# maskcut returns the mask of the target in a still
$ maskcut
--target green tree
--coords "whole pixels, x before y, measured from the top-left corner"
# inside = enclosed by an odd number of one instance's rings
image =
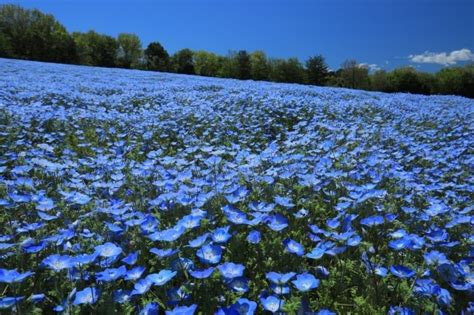
[[[391,88],[396,92],[422,93],[423,93],[423,86],[419,79],[419,77],[416,72],[416,70],[410,67],[402,67],[404,68],[399,68],[392,71],[388,76]]]
[[[195,74],[194,64],[193,53],[190,49],[185,48],[176,52],[172,57],[172,61],[174,69],[177,73],[188,74]]]
[[[113,67],[117,66],[116,54],[119,46],[118,42],[111,36],[100,34],[92,30],[85,33],[74,32],[72,36],[75,42],[77,49],[78,62],[81,64],[87,65],[109,67]]]
[[[392,89],[388,80],[387,72],[384,70],[379,70],[375,72],[370,76],[370,83],[371,89],[375,91],[390,92]]]
[[[237,67],[237,78],[242,80],[246,80],[251,78],[251,69],[250,56],[247,52],[246,50],[241,50],[235,55]]]
[[[356,60],[346,60],[342,65],[340,74],[344,87],[347,87],[355,89],[368,89],[370,85],[369,74],[368,68],[359,65]]]
[[[142,52],[141,42],[138,36],[134,34],[128,33],[122,33],[118,35],[117,41],[119,45],[117,57],[119,65],[126,68],[134,67],[138,66]]]
[[[2,5],[0,8],[0,56],[29,59],[43,61],[66,62],[64,63],[74,62],[76,57],[76,49],[75,44],[65,28],[51,15],[47,15],[37,10],[27,10],[15,5]]]
[[[170,58],[168,52],[164,48],[159,42],[151,42],[147,47],[144,52],[145,61],[146,63],[147,69],[151,70],[162,71],[169,71],[170,63]]]
[[[471,64],[464,67],[456,67],[444,68],[437,73],[436,76],[438,86],[437,87],[437,91],[442,94],[447,94],[460,95],[468,97],[474,98],[474,64]]]
[[[217,77],[221,66],[221,63],[218,55],[206,51],[197,51],[193,53],[195,73],[199,75],[206,76]]]
[[[268,80],[269,76],[270,69],[266,55],[263,51],[255,51],[250,54],[251,77],[254,80]]]
[[[318,85],[321,86],[326,84],[328,73],[328,67],[323,56],[322,55],[318,55],[309,58],[306,62],[306,71],[307,83],[314,85]]]

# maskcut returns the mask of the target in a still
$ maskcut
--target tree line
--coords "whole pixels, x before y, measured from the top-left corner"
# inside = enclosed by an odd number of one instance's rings
[[[245,50],[231,51],[225,56],[202,50],[195,51],[185,48],[170,55],[158,41],[152,42],[144,49],[140,39],[137,35],[129,33],[121,33],[116,38],[105,34],[100,34],[94,31],[69,33],[52,15],[42,13],[38,10],[28,10],[16,5],[0,5],[0,57],[107,67],[116,67],[199,75],[203,76],[305,84],[324,86],[330,86],[388,92],[406,92],[424,94],[453,94],[474,98],[474,64],[469,64],[463,67],[454,67],[444,68],[436,73],[419,72],[410,67],[399,68],[389,72],[381,70],[370,73],[369,69],[361,65],[355,60],[346,60],[337,71],[331,71],[322,55],[316,55],[309,58],[303,63],[297,58],[270,58],[262,51],[249,52]]]

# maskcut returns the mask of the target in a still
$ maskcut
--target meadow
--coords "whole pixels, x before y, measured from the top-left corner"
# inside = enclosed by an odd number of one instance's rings
[[[424,96],[399,93],[391,94],[310,86],[233,80],[130,70],[100,68],[0,59],[0,313],[5,314],[241,314],[474,314],[473,234],[474,100],[453,96]]]

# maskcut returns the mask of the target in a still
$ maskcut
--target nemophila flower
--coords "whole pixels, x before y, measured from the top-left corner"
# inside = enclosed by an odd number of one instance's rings
[[[296,276],[296,280],[292,281],[293,285],[301,292],[305,292],[318,287],[320,282],[320,281],[311,274],[307,273],[303,273]]]
[[[75,262],[73,258],[74,257],[54,254],[47,257],[42,261],[42,266],[46,267],[54,271],[60,271],[66,269],[72,268],[74,266]]]
[[[398,306],[391,306],[388,312],[388,315],[415,315],[415,313],[411,308]]]
[[[274,296],[269,296],[265,298],[260,298],[260,301],[264,309],[273,313],[275,313],[279,311],[279,310],[283,308],[285,301]]]
[[[329,276],[330,272],[323,266],[316,266],[315,269],[315,274],[320,278],[327,278]]]
[[[453,299],[449,291],[443,288],[440,288],[436,295],[436,299],[439,305],[446,307],[450,305],[453,301]]]
[[[335,218],[326,220],[326,224],[327,226],[332,229],[335,229],[340,226],[340,222],[338,217]]]
[[[204,263],[211,264],[215,264],[219,263],[221,259],[222,251],[221,247],[217,245],[205,245],[201,247],[201,248],[197,250],[196,254],[203,264]]]
[[[74,305],[89,304],[95,304],[97,301],[99,297],[100,293],[95,287],[88,287],[84,289],[76,292],[74,300],[72,304]]]
[[[194,262],[188,258],[182,257],[180,257],[171,262],[170,266],[173,271],[187,271],[194,268]]]
[[[175,287],[168,290],[167,291],[168,301],[168,305],[174,306],[186,301],[190,298],[190,294],[187,293],[185,288],[179,287]]]
[[[124,277],[125,280],[131,280],[135,281],[139,279],[142,275],[145,270],[145,267],[141,266],[136,266],[138,267],[133,268],[128,271],[127,272]]]
[[[82,266],[87,265],[92,263],[98,258],[99,254],[96,252],[95,252],[91,254],[83,254],[72,257],[72,261],[75,266]]]
[[[314,315],[336,315],[336,313],[331,311],[327,309],[322,309],[314,313]]]
[[[307,257],[313,259],[319,259],[321,258],[331,250],[335,245],[333,242],[329,241],[319,242],[318,244],[313,250],[305,255]]]
[[[401,265],[394,265],[390,267],[390,269],[391,273],[397,277],[402,278],[408,278],[413,277],[416,273],[415,271],[405,266]]]
[[[155,302],[151,302],[144,306],[144,308],[140,310],[139,315],[158,315],[159,308],[159,304]]]
[[[245,298],[239,298],[230,308],[230,310],[236,312],[236,314],[243,315],[253,315],[256,311],[257,307],[257,303],[253,301],[249,300]]]
[[[228,232],[230,228],[230,226],[224,226],[226,227],[217,228],[212,234],[212,240],[216,243],[225,243],[230,239],[232,235],[229,233]]]
[[[0,300],[0,309],[8,309],[14,306],[20,302],[25,298],[21,296],[17,297],[1,297]]]
[[[158,273],[151,274],[146,277],[149,281],[151,281],[154,285],[161,286],[165,284],[175,276],[177,272],[175,271],[168,270],[164,269],[165,270],[162,270]]]
[[[123,277],[126,274],[127,270],[125,266],[122,266],[118,268],[110,268],[105,270],[101,272],[97,272],[96,275],[96,280],[98,281],[111,282]]]
[[[186,229],[192,229],[200,226],[203,216],[201,215],[191,214],[183,217],[179,220],[177,224],[182,226]]]
[[[37,294],[33,294],[27,299],[33,303],[40,303],[44,301],[46,297],[45,294],[41,293]]]
[[[435,250],[434,250],[424,254],[424,258],[425,262],[429,265],[439,265],[448,262],[448,260],[445,254]]]
[[[169,257],[179,252],[179,250],[177,249],[165,249],[151,248],[149,251],[154,254],[158,256],[160,258],[164,258]]]
[[[195,248],[202,247],[200,246],[204,245],[208,238],[210,234],[211,233],[204,233],[203,235],[199,236],[198,237],[194,239],[189,241],[188,244],[190,247]]]
[[[218,269],[224,278],[229,279],[242,276],[245,269],[245,266],[244,266],[240,264],[236,264],[231,262],[227,262],[216,267],[218,268]]]
[[[121,260],[123,262],[129,265],[133,265],[137,262],[138,258],[138,251],[136,252],[131,253]]]
[[[226,285],[234,291],[237,292],[243,293],[248,291],[248,279],[244,277],[239,276],[231,279],[226,282]]]
[[[290,293],[290,287],[286,285],[277,285],[272,283],[270,286],[271,290],[276,294],[280,296],[281,295],[286,295]]]
[[[347,240],[346,244],[349,246],[353,247],[357,246],[361,243],[362,239],[359,235],[354,235],[350,237]]]
[[[209,267],[209,268],[201,270],[190,270],[189,273],[191,276],[197,279],[203,279],[207,278],[214,272],[215,268],[213,267]]]
[[[280,214],[276,214],[274,215],[268,216],[265,220],[265,222],[269,228],[273,230],[278,232],[284,229],[288,226],[288,219]]]
[[[155,217],[151,215],[147,215],[143,220],[140,225],[140,228],[142,232],[146,234],[150,234],[156,232],[157,228],[158,228],[159,222]]]
[[[172,242],[176,240],[181,237],[186,230],[183,226],[179,225],[175,226],[175,227],[161,231],[148,235],[149,238],[154,241],[159,241]]]
[[[166,315],[193,315],[195,312],[197,308],[197,305],[194,304],[190,306],[178,306],[176,307],[172,310],[165,311]]]
[[[274,199],[275,203],[283,207],[287,208],[291,208],[295,206],[294,202],[293,204],[290,198],[281,196],[276,196]]]
[[[10,270],[0,268],[0,282],[5,283],[9,283],[9,284],[13,283],[22,282],[28,277],[34,274],[33,272],[29,271],[28,271],[24,273],[19,273],[16,269]]]
[[[130,301],[132,297],[131,291],[129,290],[117,289],[119,290],[115,290],[112,295],[115,302],[121,304],[126,303]]]
[[[379,215],[374,215],[376,216],[372,216],[362,219],[360,222],[360,224],[371,227],[372,226],[376,226],[384,223],[384,219],[383,217]]]
[[[131,295],[140,295],[144,294],[149,291],[149,290],[153,284],[153,283],[150,279],[146,278],[145,279],[141,279],[137,281],[134,285],[134,289],[132,290]]]
[[[250,231],[247,237],[247,241],[252,244],[258,244],[260,242],[261,238],[261,233],[257,230],[254,230]]]
[[[122,253],[122,249],[113,243],[107,242],[107,243],[95,247],[96,254],[97,252],[100,257],[108,258],[115,257],[121,254]]]
[[[292,278],[297,274],[294,272],[284,273],[284,274],[273,272],[269,272],[266,274],[266,278],[271,282],[277,285],[283,285],[287,283],[291,278]]]
[[[432,279],[417,279],[413,290],[414,294],[420,296],[431,297],[439,292],[440,288]]]
[[[298,210],[295,214],[294,212],[294,217],[298,219],[300,219],[306,217],[309,213],[309,211],[303,208],[303,209]]]
[[[288,238],[284,240],[283,243],[285,245],[285,249],[290,253],[296,254],[298,256],[303,256],[304,254],[304,247],[299,243],[291,239]]]

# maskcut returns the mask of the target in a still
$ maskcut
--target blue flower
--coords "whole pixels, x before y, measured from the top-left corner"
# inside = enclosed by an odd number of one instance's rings
[[[74,261],[72,257],[70,256],[64,256],[55,254],[49,256],[42,261],[42,265],[51,269],[54,271],[60,271],[64,269],[68,269],[74,266]]]
[[[299,243],[291,239],[288,238],[283,241],[283,243],[287,251],[291,253],[295,254],[298,256],[303,256],[304,254],[304,247]]]
[[[141,266],[138,266],[130,270],[125,274],[124,279],[125,280],[131,280],[135,281],[139,279],[145,270],[145,267]]]
[[[235,264],[231,262],[227,262],[217,267],[224,278],[229,279],[242,276],[245,268],[243,265],[239,264]]]
[[[390,270],[394,276],[401,278],[408,278],[412,277],[417,273],[411,269],[405,266],[401,265],[394,265],[390,267]]]
[[[95,247],[95,250],[98,255],[102,257],[107,258],[115,257],[121,254],[122,253],[122,249],[114,244],[109,242],[106,243]]]
[[[22,282],[28,277],[34,274],[34,273],[30,271],[23,273],[19,273],[16,269],[10,270],[0,268],[0,282],[6,283],[10,283]]]
[[[384,223],[384,219],[383,217],[379,215],[375,215],[375,216],[368,217],[361,220],[360,223],[361,224],[367,226],[374,226],[379,225]]]
[[[139,313],[139,315],[158,315],[159,306],[158,303],[154,302],[149,302]]]
[[[203,263],[212,264],[217,264],[221,260],[222,250],[220,246],[216,245],[204,245],[198,250],[196,254]]]
[[[257,230],[254,230],[250,231],[247,237],[247,241],[252,244],[258,244],[260,242],[261,238],[261,233]]]
[[[307,273],[305,273],[297,275],[296,280],[291,281],[300,292],[305,292],[318,287],[320,282],[320,281],[311,274]]]
[[[137,262],[138,258],[138,252],[134,252],[132,253],[131,253],[121,260],[123,262],[129,265],[133,265]]]
[[[275,313],[279,311],[284,305],[284,300],[283,300],[271,295],[265,298],[262,297],[260,300],[264,309],[273,313]]]
[[[227,286],[233,290],[233,291],[243,293],[248,291],[248,279],[244,277],[240,276],[231,279],[226,282]]]
[[[424,254],[424,258],[425,262],[429,265],[441,265],[441,264],[449,262],[445,254],[435,250],[429,252]]]
[[[94,287],[88,287],[80,291],[76,292],[74,302],[73,300],[73,305],[89,304],[93,304],[96,303],[99,297],[99,291]]]
[[[176,273],[178,272],[169,270],[163,269],[165,270],[162,270],[158,273],[148,275],[146,278],[147,279],[153,283],[154,285],[161,286],[165,284],[176,275]]]
[[[282,285],[286,283],[297,274],[295,272],[291,272],[283,274],[278,273],[274,272],[270,272],[266,274],[266,278],[271,282],[277,285]]]
[[[45,294],[42,293],[38,294],[33,294],[27,299],[34,303],[40,303],[44,301],[46,297]]]
[[[190,306],[178,306],[174,308],[174,309],[170,311],[165,311],[166,315],[193,315],[195,312],[197,307],[198,306],[194,304]]]
[[[218,228],[212,233],[212,240],[216,243],[225,243],[230,239],[231,235],[232,234],[228,233],[230,226],[224,226],[226,227]]]
[[[122,277],[126,274],[127,270],[125,266],[122,266],[118,268],[110,268],[105,270],[101,272],[96,272],[96,277],[97,281],[101,281],[108,282],[114,281]]]
[[[197,279],[204,279],[209,277],[214,271],[214,267],[209,267],[209,268],[202,270],[190,270],[189,272],[191,276]]]
[[[140,295],[144,294],[149,291],[149,290],[153,284],[153,283],[150,279],[146,278],[145,279],[141,279],[135,283],[134,288],[131,293],[131,295]]]
[[[19,303],[20,301],[24,299],[24,297],[1,297],[0,300],[0,309],[7,309],[12,307]]]
[[[238,313],[236,314],[243,315],[253,315],[255,312],[257,307],[257,303],[253,301],[249,300],[245,298],[240,298],[231,306],[231,310],[232,310]]]

